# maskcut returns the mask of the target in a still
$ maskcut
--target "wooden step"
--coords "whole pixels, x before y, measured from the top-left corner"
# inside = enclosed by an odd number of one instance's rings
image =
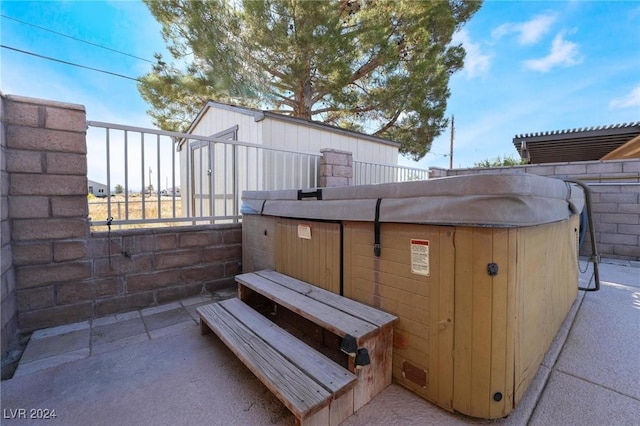
[[[257,273],[249,273],[236,276],[236,281],[245,287],[260,294],[306,319],[341,337],[348,335],[354,336],[359,343],[365,338],[378,332],[379,328],[377,324],[353,315],[349,307],[339,302],[334,306],[335,300],[317,300],[311,295],[323,295],[320,288],[313,287],[300,281],[296,282],[291,277],[272,271],[262,271]],[[334,295],[341,299],[349,300],[338,295]],[[356,302],[350,301],[358,305],[365,306]],[[297,287],[296,291],[289,287]],[[396,318],[390,315],[390,319]]]
[[[356,353],[350,351],[343,365],[358,376],[358,381],[353,390],[353,413],[370,401],[387,386],[391,383],[393,348],[393,323],[397,320],[395,316],[272,270],[264,270],[235,276],[239,286],[239,298],[257,309],[272,308],[276,321],[281,320],[316,340],[319,336],[323,343],[321,350],[328,350],[327,355],[333,357],[338,352],[338,357],[343,356],[340,339],[348,335],[355,337],[357,349]],[[264,305],[260,298],[273,302],[275,306]],[[285,308],[284,315],[280,315],[279,305]],[[333,340],[325,331],[335,336],[338,341]],[[320,327],[321,337],[313,327]],[[303,321],[297,321],[295,317],[300,317]],[[305,321],[309,322],[311,326],[304,324]],[[362,353],[362,357],[355,356]]]
[[[356,383],[356,376],[300,341],[258,313],[238,299],[230,299],[225,301],[203,306],[197,309],[204,332],[206,327],[211,329],[229,348],[296,417],[301,424],[321,424],[326,425],[339,423],[353,412],[353,395],[349,393]]]
[[[264,270],[255,272],[255,274],[286,287],[319,302],[329,305],[343,312],[379,327],[385,326],[397,320],[397,317],[380,310],[347,298],[297,279],[272,270]]]

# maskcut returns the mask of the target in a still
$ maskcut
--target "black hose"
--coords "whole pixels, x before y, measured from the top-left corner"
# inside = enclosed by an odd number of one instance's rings
[[[588,227],[588,217],[587,210],[585,207],[580,214],[579,236],[579,247],[581,247],[583,243],[587,233]]]
[[[591,201],[591,189],[582,181],[571,179],[564,179],[565,182],[577,184],[579,186],[584,190],[585,196],[585,208],[586,212],[588,229],[590,237],[591,249],[591,256],[588,261],[593,263],[594,267],[595,287],[591,288],[585,287],[578,287],[579,290],[586,291],[597,291],[600,289],[599,268],[599,257],[596,244],[595,228],[593,220]],[[579,243],[581,243],[585,236],[581,234]],[[581,226],[582,224],[582,212],[581,214]]]

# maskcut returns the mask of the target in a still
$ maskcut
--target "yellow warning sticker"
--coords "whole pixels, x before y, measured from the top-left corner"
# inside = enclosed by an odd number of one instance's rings
[[[428,276],[430,275],[429,262],[429,240],[410,239],[411,257],[411,273],[419,275]]]

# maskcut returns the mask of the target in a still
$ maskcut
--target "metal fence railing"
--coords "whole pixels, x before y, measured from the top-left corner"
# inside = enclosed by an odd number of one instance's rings
[[[246,142],[93,121],[89,121],[87,135],[87,158],[89,173],[89,213],[92,230],[107,230],[107,224],[119,228],[238,222],[241,218],[241,195],[243,191],[252,190],[306,189],[318,187],[320,154],[293,152]],[[427,179],[428,171],[407,167],[353,161],[354,185]]]
[[[281,150],[250,143],[100,122],[89,121],[88,139],[89,194],[89,216],[93,229],[106,229],[107,222],[116,227],[136,227],[157,225],[220,223],[236,222],[240,219],[241,193],[246,190],[272,190],[316,187],[320,155]],[[94,198],[91,193],[100,195]]]
[[[358,185],[384,183],[401,182],[424,180],[428,180],[428,170],[402,166],[392,165],[384,165],[372,163],[353,161],[353,177],[354,185]]]

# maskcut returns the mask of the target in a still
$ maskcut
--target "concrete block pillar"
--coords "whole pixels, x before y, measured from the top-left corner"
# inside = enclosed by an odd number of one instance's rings
[[[444,177],[448,176],[447,169],[440,168],[436,167],[429,167],[429,179]]]
[[[0,130],[0,243],[0,272],[1,304],[0,308],[1,320],[0,336],[1,340],[1,350],[3,355],[8,349],[10,343],[16,334],[18,323],[15,290],[15,269],[13,265],[13,255],[11,243],[11,228],[9,214],[9,175],[7,171],[7,148],[5,126],[6,116],[3,96],[0,100],[0,120],[2,124]]]
[[[6,139],[2,157],[6,159],[6,171],[2,171],[4,201],[5,180],[6,185],[11,237],[10,251],[15,278],[15,307],[18,313],[18,328],[29,329],[49,323],[41,318],[55,315],[70,322],[92,316],[93,306],[91,302],[80,305],[59,305],[56,299],[57,287],[71,280],[75,281],[90,277],[92,273],[92,265],[85,247],[87,238],[90,234],[87,203],[86,116],[84,106],[15,96],[4,96],[4,128]],[[4,259],[5,230],[3,209],[3,300],[5,296]],[[82,255],[69,256],[69,246]],[[5,317],[3,301],[3,327]]]
[[[353,184],[353,166],[352,153],[333,149],[321,149],[322,156],[320,160],[320,166],[319,187],[326,187],[349,186]]]

